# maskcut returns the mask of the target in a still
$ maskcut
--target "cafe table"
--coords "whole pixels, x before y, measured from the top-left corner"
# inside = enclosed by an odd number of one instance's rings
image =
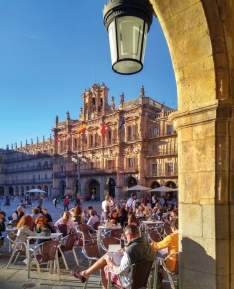
[[[146,235],[147,231],[147,226],[150,225],[160,226],[164,223],[161,221],[147,220],[141,222],[144,224],[145,239],[147,240],[147,233]]]
[[[101,245],[100,244],[102,236],[102,232],[105,230],[110,231],[108,230],[120,229],[121,227],[121,225],[112,225],[110,226],[100,225],[98,226],[97,237],[97,242],[99,250],[100,256],[101,256],[103,252],[102,251]]]
[[[8,227],[7,225],[5,232],[9,233],[17,231],[19,229],[16,227]],[[8,251],[11,252],[11,243],[9,239],[8,246]]]
[[[51,235],[47,236],[43,235],[40,233],[34,236],[29,236],[27,237],[26,248],[27,265],[28,273],[28,277],[29,279],[30,265],[30,249],[32,250],[32,248],[30,248],[30,241],[32,239],[37,240],[41,239],[39,240],[44,240],[57,239],[61,237],[62,233],[51,233]],[[37,245],[39,244],[34,244]]]

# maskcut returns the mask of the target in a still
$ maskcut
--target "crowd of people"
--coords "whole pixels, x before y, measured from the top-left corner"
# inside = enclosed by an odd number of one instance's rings
[[[85,210],[82,206],[82,199],[78,197],[71,209],[69,197],[67,196],[63,199],[57,196],[53,200],[54,206],[62,202],[64,212],[58,220],[54,220],[48,210],[44,206],[43,202],[38,201],[38,206],[32,207],[32,214],[24,214],[24,206],[21,205],[8,217],[10,222],[17,222],[17,241],[25,242],[28,236],[33,236],[38,233],[48,230],[55,232],[59,225],[66,224],[68,229],[67,234],[76,230],[75,221],[77,217],[81,223],[86,223],[89,227],[90,232],[92,232],[94,224],[99,221],[103,223],[108,220],[114,225],[118,225],[123,228],[124,236],[128,243],[125,251],[117,252],[121,256],[117,257],[120,262],[116,263],[115,256],[107,254],[102,257],[92,266],[83,272],[75,271],[70,272],[73,276],[84,282],[88,276],[97,270],[101,270],[103,286],[106,288],[107,276],[107,271],[111,269],[116,272],[123,270],[131,264],[140,260],[148,260],[155,259],[162,249],[167,248],[169,256],[173,252],[178,252],[178,204],[175,198],[172,198],[168,195],[161,197],[150,196],[148,195],[144,198],[137,198],[136,194],[132,193],[129,199],[116,201],[110,196],[106,196],[101,205],[102,209],[101,217],[99,216],[91,204]],[[170,229],[170,233],[159,242],[152,242],[148,245],[145,236],[141,236],[141,220],[148,217],[166,223]],[[6,216],[5,212],[0,211],[0,247],[1,243],[2,233],[5,229]],[[170,270],[175,270],[176,256],[172,256],[167,259],[167,265]],[[130,279],[127,272],[123,282],[127,286]],[[140,253],[135,255],[138,249]]]

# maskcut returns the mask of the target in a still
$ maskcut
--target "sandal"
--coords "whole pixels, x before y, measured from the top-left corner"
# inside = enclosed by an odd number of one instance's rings
[[[81,275],[80,272],[82,271],[77,270],[79,271],[71,271],[70,274],[81,281],[83,283],[85,283],[87,279],[87,278]]]

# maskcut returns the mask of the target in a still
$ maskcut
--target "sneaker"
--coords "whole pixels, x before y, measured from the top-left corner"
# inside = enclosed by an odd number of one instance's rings
[[[31,262],[30,266],[36,266],[36,261],[35,260],[31,260]],[[26,266],[27,264],[27,259],[23,260],[23,262]]]

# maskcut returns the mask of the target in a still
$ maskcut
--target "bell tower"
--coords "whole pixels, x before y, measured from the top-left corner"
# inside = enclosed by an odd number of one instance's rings
[[[88,89],[90,90],[85,90],[85,91],[82,95],[84,108],[83,111],[83,119],[84,121],[92,119],[102,115],[105,115],[108,109],[109,109],[108,100],[108,93],[109,89],[106,87],[104,83],[101,84],[103,85],[95,84]]]

